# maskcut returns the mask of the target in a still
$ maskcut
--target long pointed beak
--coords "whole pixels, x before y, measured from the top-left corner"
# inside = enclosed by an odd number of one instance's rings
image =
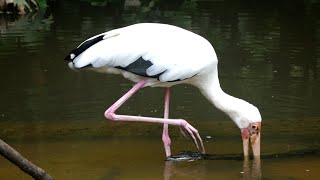
[[[254,122],[256,123],[252,123],[246,128],[241,129],[243,144],[243,152],[244,156],[249,156],[249,150],[250,144],[251,144],[253,156],[256,157],[260,157],[260,150],[261,132],[261,122]]]

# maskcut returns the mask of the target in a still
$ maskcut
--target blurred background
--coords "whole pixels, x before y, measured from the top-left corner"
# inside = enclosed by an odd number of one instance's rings
[[[251,169],[248,177],[241,173],[245,167],[240,161],[204,161],[182,164],[166,164],[161,139],[162,126],[158,124],[111,122],[103,117],[104,110],[131,88],[133,84],[120,76],[94,73],[89,71],[77,72],[71,71],[63,59],[70,51],[84,40],[99,33],[136,23],[149,22],[165,23],[175,25],[197,33],[209,40],[215,49],[219,60],[219,75],[222,88],[229,94],[247,100],[259,108],[263,118],[262,133],[262,154],[290,153],[295,150],[309,151],[314,149],[319,152],[320,120],[319,102],[320,98],[320,2],[313,0],[254,1],[250,0],[237,1],[231,0],[80,0],[37,1],[36,6],[29,0],[17,1],[11,8],[0,1],[0,87],[0,137],[17,149],[57,179],[138,179],[148,179],[152,177],[158,179],[177,179],[248,178],[256,168]],[[243,153],[240,132],[230,119],[208,102],[196,88],[188,85],[180,85],[172,88],[170,117],[186,119],[199,130],[206,142],[205,145],[209,154]],[[279,160],[264,160],[258,174],[258,178],[316,179],[320,177],[319,168],[315,165],[320,163],[319,153],[305,157],[286,158]],[[126,114],[163,117],[164,88],[147,88],[142,90],[119,109],[119,113]],[[30,178],[0,156],[0,179],[26,179]],[[197,150],[180,133],[178,128],[171,127],[173,153],[183,150]]]

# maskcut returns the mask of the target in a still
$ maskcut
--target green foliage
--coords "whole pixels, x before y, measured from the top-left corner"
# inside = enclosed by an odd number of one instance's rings
[[[2,3],[0,6],[0,11],[7,13],[12,13],[23,14],[33,12],[35,12],[39,10],[47,7],[47,0],[14,0],[6,3]],[[13,4],[13,6],[11,5],[9,4]]]
[[[39,8],[43,8],[47,7],[47,0],[36,0],[38,4]]]

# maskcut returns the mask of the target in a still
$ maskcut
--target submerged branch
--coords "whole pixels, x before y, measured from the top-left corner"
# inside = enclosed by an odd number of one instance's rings
[[[17,166],[23,171],[33,177],[34,179],[39,180],[53,180],[53,178],[42,169],[31,162],[25,158],[18,152],[6,143],[0,139],[0,154]]]

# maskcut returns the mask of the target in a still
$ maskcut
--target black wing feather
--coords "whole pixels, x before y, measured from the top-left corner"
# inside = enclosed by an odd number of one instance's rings
[[[140,58],[128,65],[129,66],[124,67],[118,66],[114,68],[116,68],[124,70],[132,73],[138,75],[145,77],[154,78],[159,78],[161,74],[162,74],[166,71],[164,71],[158,74],[151,76],[150,76],[146,73],[147,69],[153,65],[151,61],[147,60],[144,60],[141,56]]]
[[[63,59],[66,60],[71,61],[76,57],[86,50],[93,45],[101,41],[102,40],[103,40],[104,35],[99,35],[101,36],[98,36],[92,39],[86,41],[78,47],[70,52],[69,55],[68,55]]]

